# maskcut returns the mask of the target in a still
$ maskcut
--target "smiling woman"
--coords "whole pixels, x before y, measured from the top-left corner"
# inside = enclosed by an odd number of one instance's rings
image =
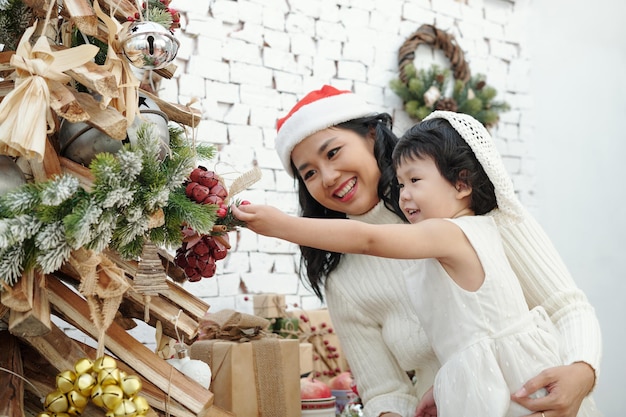
[[[407,291],[404,275],[417,261],[331,252],[300,246],[303,266],[301,270],[316,295],[325,300],[364,405],[364,415],[392,417],[414,415],[419,400],[431,386],[440,364],[431,347]],[[390,115],[376,113],[373,107],[351,92],[325,86],[308,94],[279,122],[276,149],[286,171],[297,180],[301,216],[317,218],[349,218],[372,224],[396,224],[404,222],[398,215],[398,188],[391,155],[398,140],[391,130]],[[596,318],[584,295],[573,284],[566,270],[541,264],[529,267],[533,254],[515,252],[520,246],[533,247],[532,242],[521,242],[519,246],[510,240],[520,236],[509,228],[505,249],[515,258],[517,267],[529,271],[518,277],[529,296],[525,301],[532,306],[544,306],[559,329],[568,351],[567,366],[553,368],[545,375],[534,377],[526,388],[534,391],[546,385],[558,387],[540,401],[541,410],[520,391],[518,401],[526,408],[548,414],[573,416],[594,383],[600,348],[599,338],[581,335],[599,335]],[[521,221],[507,226],[527,228],[533,232],[530,240],[544,236],[524,211],[520,215]],[[270,236],[276,222],[247,223],[250,229]],[[560,259],[544,245],[547,258],[559,265]],[[454,129],[479,131],[476,126],[459,126]],[[496,157],[497,151],[490,149],[486,154]],[[413,370],[415,383],[406,375]],[[339,232],[326,228],[329,235]]]

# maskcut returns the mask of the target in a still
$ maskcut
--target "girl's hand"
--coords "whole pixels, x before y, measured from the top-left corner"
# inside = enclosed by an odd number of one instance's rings
[[[423,396],[418,405],[415,413],[414,417],[437,417],[437,411],[434,399],[433,390],[432,386]]]
[[[542,416],[542,412],[545,417],[576,417],[583,400],[593,388],[595,381],[595,372],[588,364],[580,362],[569,365],[548,368],[535,377],[526,382],[520,390],[511,396],[511,400],[535,412],[529,416]],[[546,388],[548,392],[547,396],[539,398],[532,398],[528,396],[542,388]]]

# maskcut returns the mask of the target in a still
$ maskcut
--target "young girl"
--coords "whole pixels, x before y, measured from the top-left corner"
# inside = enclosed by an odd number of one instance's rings
[[[416,412],[419,417],[428,415],[436,398],[438,417],[465,415],[506,416],[526,416],[530,411],[510,401],[511,395],[519,390],[525,382],[545,369],[563,364],[556,331],[542,307],[529,310],[518,280],[507,260],[493,216],[484,216],[503,203],[496,215],[506,217],[515,213],[510,206],[508,178],[495,178],[495,185],[488,175],[502,172],[498,159],[494,160],[489,138],[466,127],[475,127],[476,122],[468,116],[440,112],[406,132],[393,153],[393,161],[400,186],[399,206],[411,225],[374,225],[348,220],[325,220],[291,217],[269,207],[252,205],[235,209],[235,215],[248,223],[248,227],[259,233],[292,241],[301,245],[331,251],[407,259],[423,258],[405,272],[422,326],[442,366],[436,377],[434,387],[422,399]],[[578,415],[597,415],[590,400],[584,403]],[[303,167],[300,172],[304,178],[316,174]],[[454,128],[444,116],[463,122]]]

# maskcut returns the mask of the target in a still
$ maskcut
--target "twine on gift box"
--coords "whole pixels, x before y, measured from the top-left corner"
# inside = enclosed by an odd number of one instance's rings
[[[268,317],[270,312],[274,310],[279,311],[279,317],[287,317],[286,305],[282,301],[283,298],[278,294],[264,294],[263,300],[260,306],[255,306],[255,314],[262,317]]]

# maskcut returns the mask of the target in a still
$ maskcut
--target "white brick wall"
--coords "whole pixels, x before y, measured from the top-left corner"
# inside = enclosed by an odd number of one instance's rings
[[[173,0],[173,6],[183,14],[183,27],[175,33],[185,47],[176,60],[178,71],[173,79],[161,81],[167,98],[178,97],[179,102],[186,103],[190,97],[201,96],[203,117],[196,135],[199,140],[220,145],[218,171],[248,170],[255,162],[263,170],[263,179],[240,196],[253,201],[273,204],[295,214],[298,209],[293,180],[285,174],[273,148],[275,118],[283,116],[299,97],[325,83],[353,90],[378,107],[394,116],[396,134],[414,123],[402,110],[402,102],[389,88],[389,81],[397,77],[397,51],[407,37],[423,23],[433,24],[455,35],[469,62],[472,72],[486,74],[488,83],[498,90],[498,98],[511,104],[511,111],[502,115],[501,122],[492,132],[521,198],[528,205],[533,206],[533,160],[528,143],[533,132],[529,114],[532,107],[529,82],[529,62],[525,52],[525,2],[506,0],[262,0],[239,1],[215,0],[209,3],[192,0]],[[296,247],[289,243],[257,235],[245,229],[232,234],[233,249],[225,260],[218,262],[218,274],[213,278],[185,284],[186,288],[207,301],[213,309],[232,308],[251,312],[251,302],[244,293],[285,292],[290,303],[306,308],[318,307],[319,303],[298,279],[299,261]],[[419,55],[447,65],[443,54],[428,52]],[[430,60],[417,65],[430,66]]]

